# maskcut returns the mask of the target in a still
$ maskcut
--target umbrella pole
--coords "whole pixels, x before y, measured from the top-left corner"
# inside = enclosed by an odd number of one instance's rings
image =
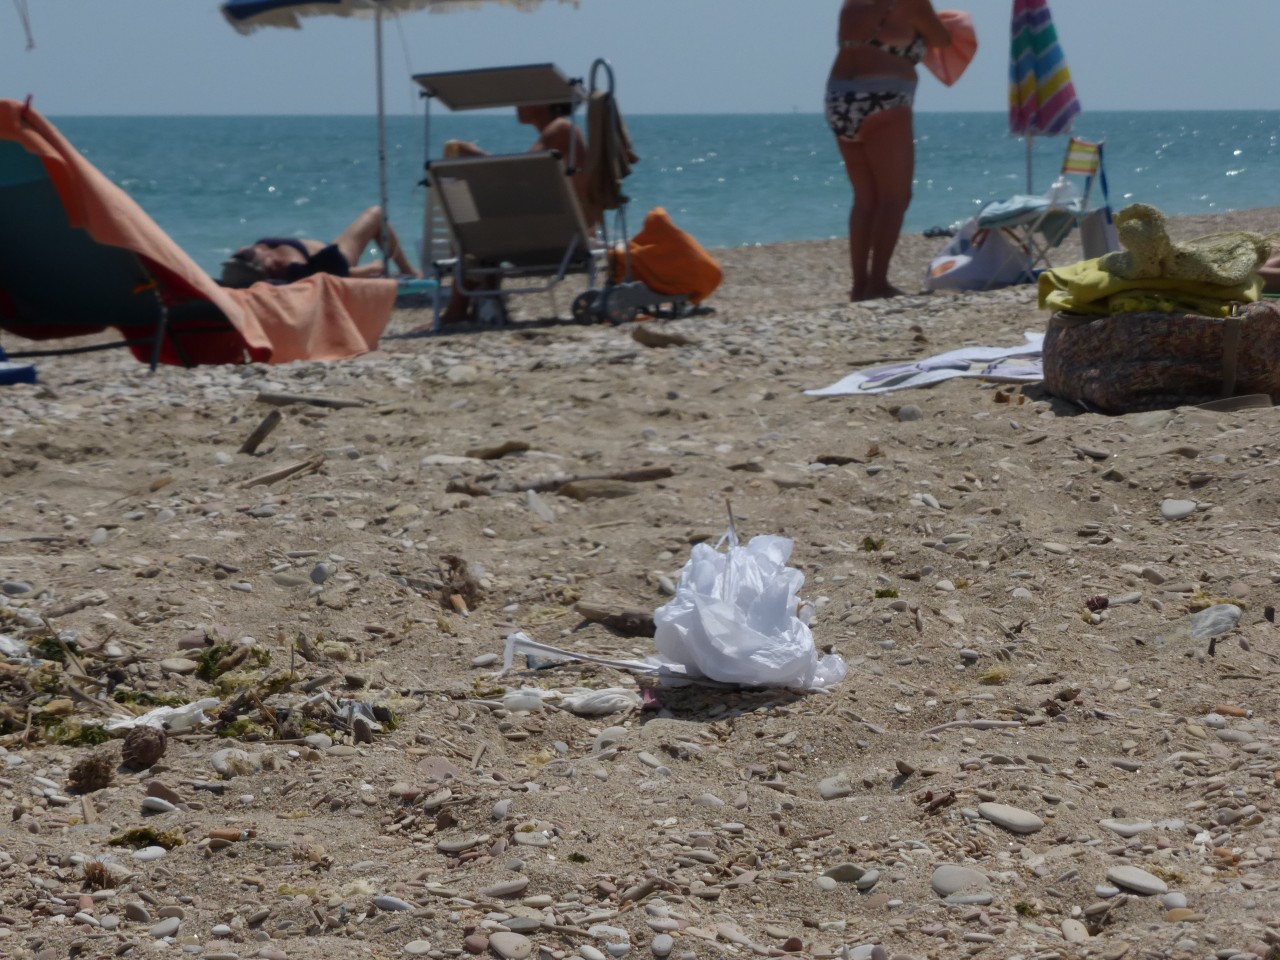
[[[375,29],[377,110],[379,165],[380,208],[381,213],[379,239],[379,244],[383,257],[383,272],[386,276],[390,270],[390,261],[388,236],[389,224],[385,107],[384,91],[383,38],[382,26],[383,14],[382,5],[379,1],[376,5]]]
[[[1033,135],[1029,133],[1026,136],[1026,164],[1027,194],[1033,194]]]

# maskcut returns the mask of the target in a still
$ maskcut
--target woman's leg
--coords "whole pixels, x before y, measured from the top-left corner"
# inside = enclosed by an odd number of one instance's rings
[[[850,300],[857,301],[867,297],[873,231],[878,205],[877,189],[868,160],[867,152],[862,142],[836,138],[853,191],[854,196],[849,218],[849,236],[850,256],[853,284]]]
[[[914,146],[912,111],[908,108],[895,108],[871,116],[863,124],[860,135],[878,200],[871,230],[871,260],[868,278],[868,295],[874,297],[892,296],[900,292],[889,283],[888,272],[907,210],[911,201],[914,175]]]
[[[381,208],[375,206],[366,209],[356,219],[336,240],[335,244],[347,259],[350,266],[355,269],[367,246],[372,242],[382,247],[382,234],[385,222]],[[404,253],[397,236],[390,224],[385,224],[386,238],[386,248],[383,252],[392,259],[403,273],[415,276],[419,275]]]

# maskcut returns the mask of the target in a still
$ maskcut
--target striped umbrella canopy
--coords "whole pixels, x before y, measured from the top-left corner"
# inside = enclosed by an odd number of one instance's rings
[[[220,7],[226,20],[241,34],[249,34],[266,27],[301,28],[301,18],[321,15],[372,18],[375,22],[375,39],[380,198],[385,220],[389,220],[387,179],[382,24],[385,16],[403,12],[426,9],[432,12],[447,12],[490,5],[501,5],[527,11],[538,8],[545,0],[225,0]],[[557,0],[576,7],[579,0]]]
[[[1030,158],[1032,137],[1068,134],[1081,108],[1066,60],[1055,29],[1047,0],[1013,0],[1012,14],[1009,99],[1010,113],[1010,133],[1028,138],[1028,192],[1031,188]]]

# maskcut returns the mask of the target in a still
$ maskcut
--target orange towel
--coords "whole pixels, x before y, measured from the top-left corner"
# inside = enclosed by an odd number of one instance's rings
[[[640,231],[632,238],[629,245],[633,277],[659,293],[688,296],[695,305],[710,296],[719,285],[723,276],[721,266],[692,236],[675,226],[665,209],[658,207],[649,212]],[[625,264],[622,256],[614,256],[614,280],[622,280]]]
[[[126,248],[139,256],[160,284],[162,296],[169,305],[204,299],[215,304],[239,333],[240,344],[232,333],[190,334],[181,341],[191,361],[197,363],[237,362],[247,353],[253,361],[282,363],[300,359],[331,360],[348,358],[374,349],[393,309],[396,292],[395,281],[316,276],[285,286],[259,284],[247,290],[225,289],[215,282],[123,191],[85,159],[43,116],[16,101],[0,99],[0,138],[12,140],[40,158],[63,203],[72,226],[84,228],[98,243]],[[166,342],[162,362],[181,362]],[[144,360],[146,346],[134,350]]]

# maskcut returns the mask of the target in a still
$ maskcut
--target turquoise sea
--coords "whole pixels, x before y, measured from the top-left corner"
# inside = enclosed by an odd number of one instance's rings
[[[131,194],[174,239],[211,272],[232,249],[267,234],[331,239],[363,208],[378,202],[376,126],[372,117],[289,117],[58,117],[53,121],[94,164]],[[707,247],[827,238],[844,234],[851,193],[832,138],[819,115],[733,115],[637,115],[627,118],[641,160],[629,182],[633,231],[649,208],[662,205]],[[1078,121],[1076,135],[1106,141],[1106,165],[1114,207],[1141,199],[1175,215],[1280,205],[1280,112],[1090,112]],[[915,197],[904,229],[916,231],[961,220],[989,201],[1025,191],[1025,145],[1007,134],[1005,115],[997,113],[917,115],[918,152]],[[399,115],[388,120],[392,220],[412,251],[421,233],[423,192],[420,186],[425,143],[423,119]],[[472,139],[493,153],[525,150],[534,136],[509,115],[432,115],[430,132],[435,155],[448,137]],[[1035,191],[1047,189],[1062,161],[1065,138],[1036,141]]]

